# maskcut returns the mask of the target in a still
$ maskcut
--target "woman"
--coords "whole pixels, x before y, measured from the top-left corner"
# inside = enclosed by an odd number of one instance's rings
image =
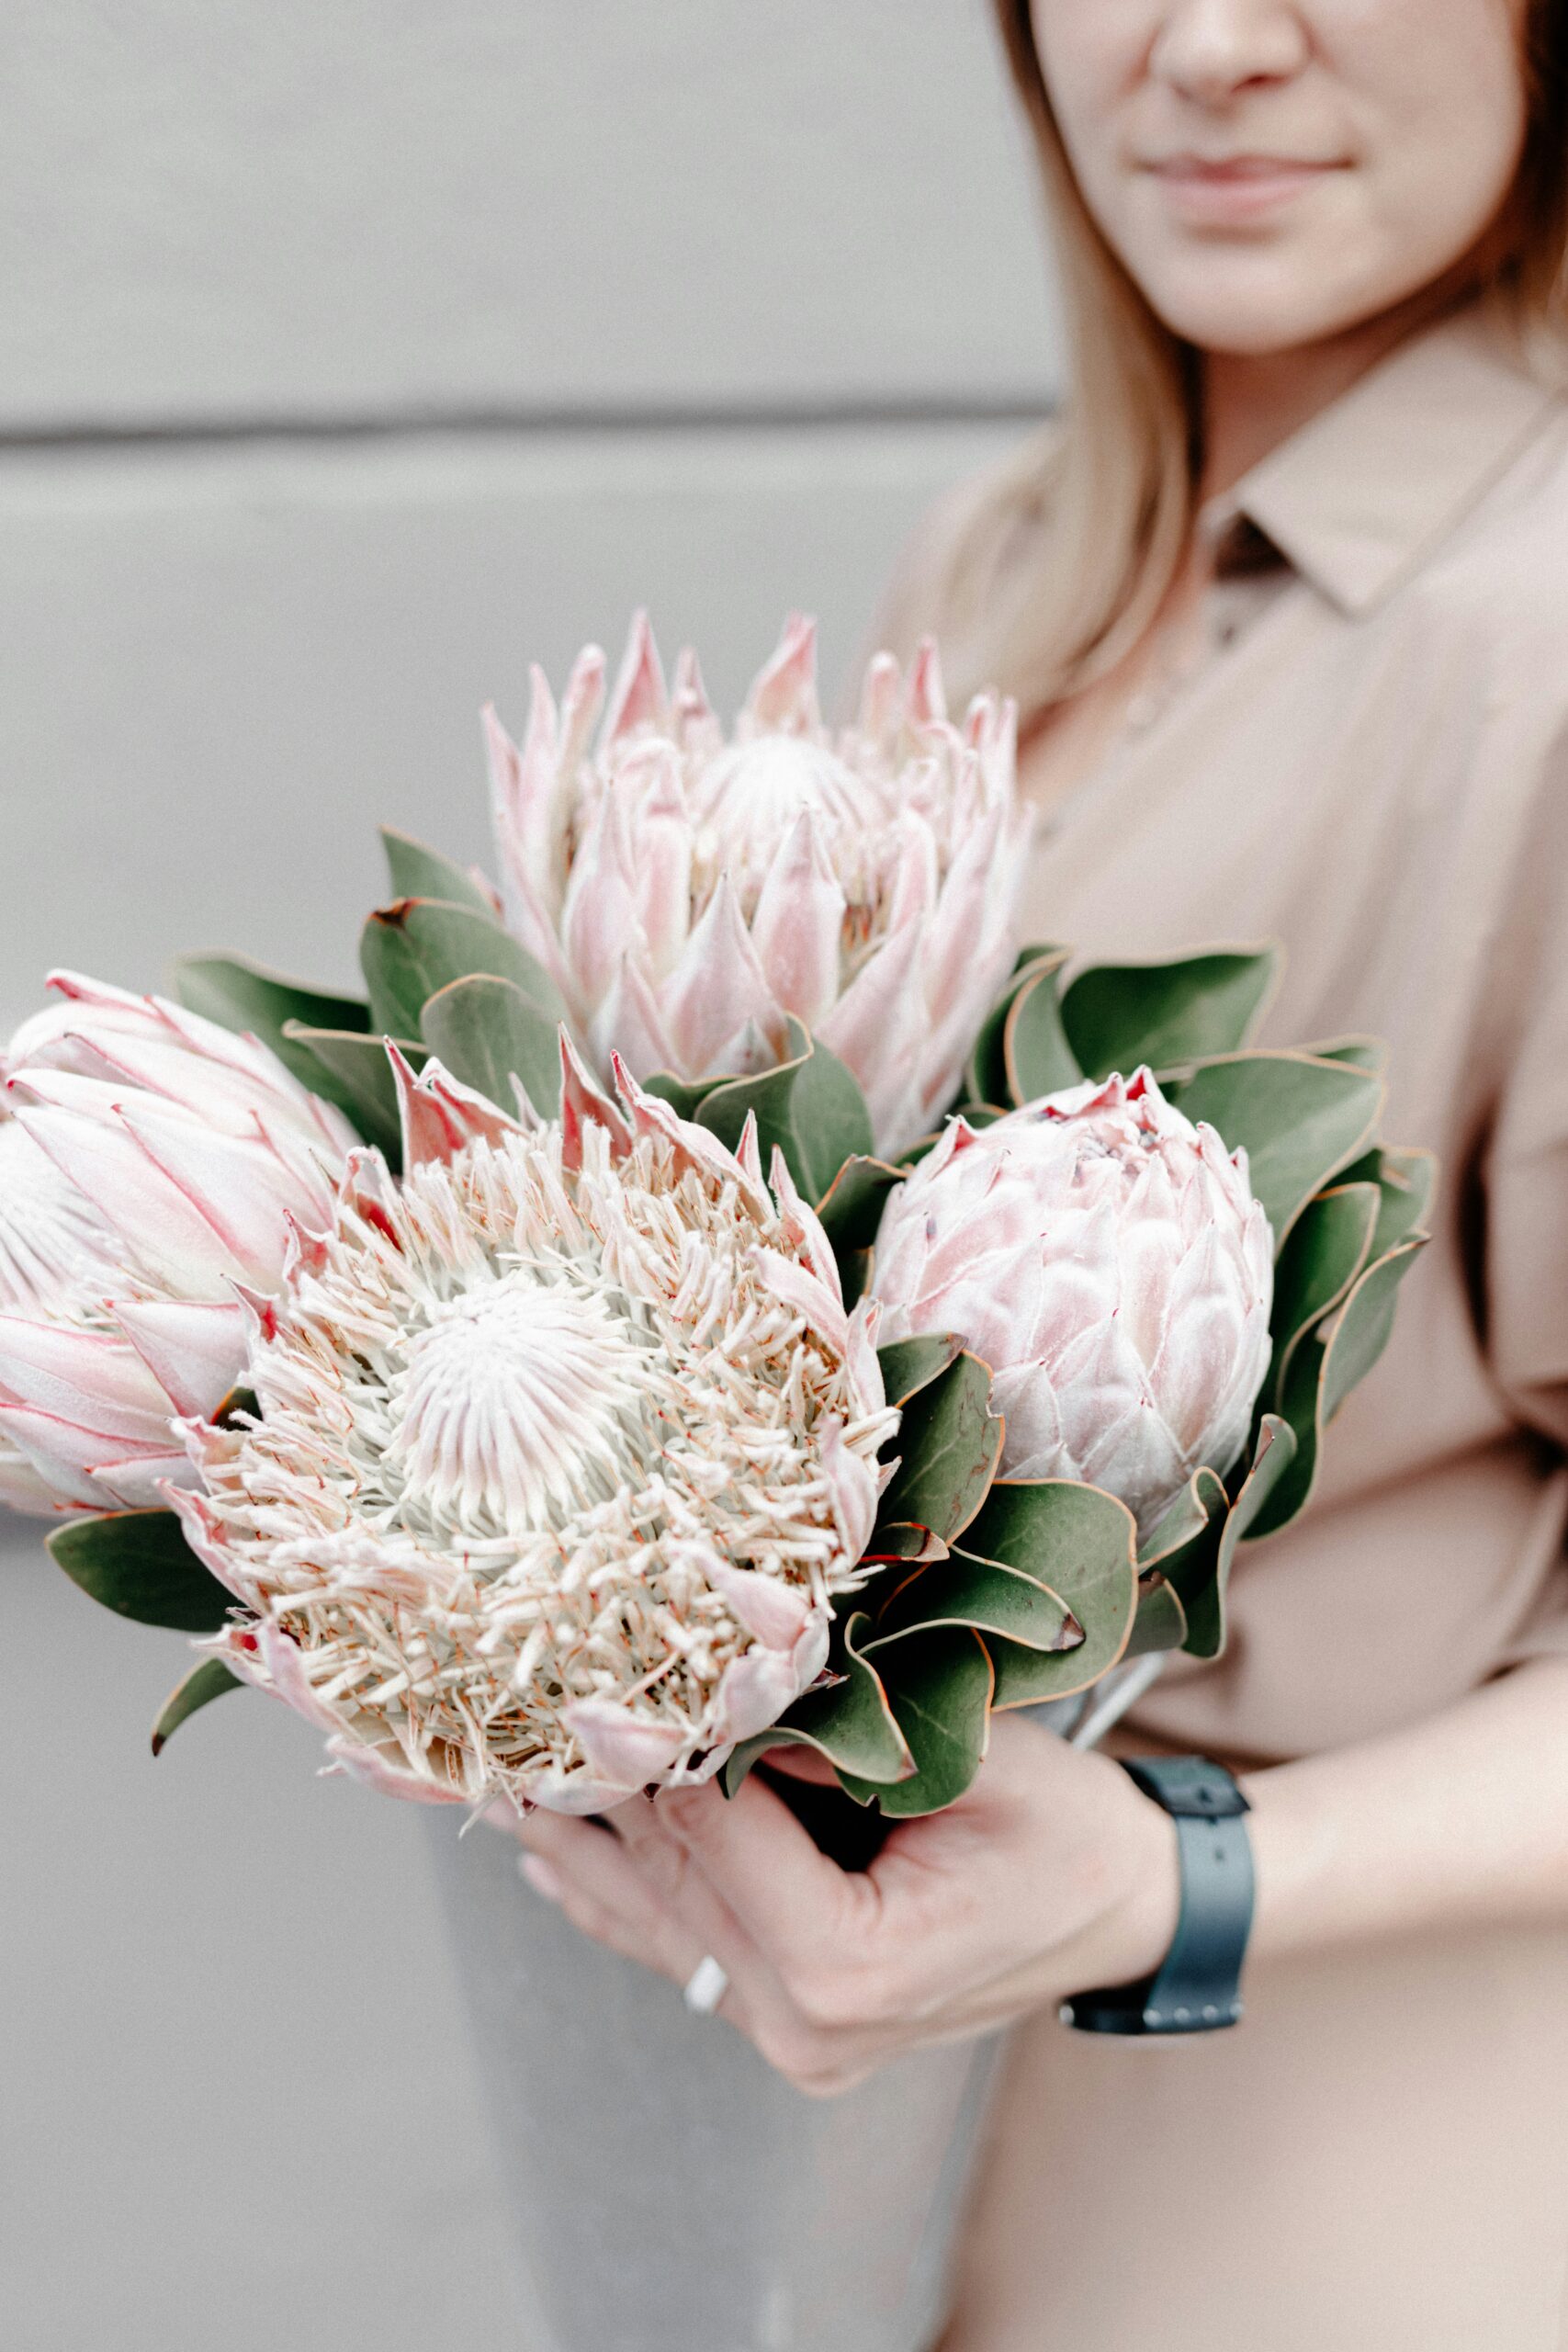
[[[1171,1943],[1179,1887],[1172,1824],[1114,1763],[1004,1718],[975,1791],[953,1813],[900,1829],[870,1878],[837,1873],[754,1781],[733,1806],[707,1790],[625,1807],[615,1837],[542,1814],[525,1828],[528,1874],[583,1928],[685,1984],[705,1954],[728,1973],[723,2011],[797,2083],[831,2091],[910,2045],[1016,2024],[998,2124],[962,2266],[948,2351],[1556,2352],[1568,2269],[1568,401],[1559,388],[1568,307],[1568,5],[1560,0],[998,0],[998,15],[1050,183],[1074,314],[1077,379],[1062,434],[950,505],[925,531],[895,595],[896,636],[933,625],[969,679],[997,674],[1024,703],[1028,777],[1043,812],[1032,928],[1114,956],[1274,933],[1289,945],[1279,1037],[1376,1031],[1393,1047],[1389,1134],[1438,1146],[1447,1169],[1441,1228],[1383,1363],[1343,1419],[1327,1492],[1237,1572],[1231,1649],[1215,1668],[1172,1668],[1139,1708],[1127,1746],[1225,1758],[1244,1775],[1259,1883],[1243,2026],[1162,2060],[1066,2032],[1054,2012],[1066,1996],[1144,1976]]]

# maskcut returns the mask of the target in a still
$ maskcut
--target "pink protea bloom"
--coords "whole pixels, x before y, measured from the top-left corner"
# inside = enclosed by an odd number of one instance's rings
[[[1245,1152],[1229,1153],[1213,1127],[1187,1120],[1143,1069],[1129,1080],[1091,1081],[1021,1108],[977,1132],[960,1118],[890,1200],[878,1238],[873,1292],[884,1308],[883,1340],[953,1331],[995,1370],[994,1402],[1007,1419],[1002,1470],[1013,1477],[1066,1477],[1100,1486],[1126,1502],[1146,1535],[1201,1464],[1224,1476],[1242,1451],[1270,1354],[1273,1242],[1265,1211],[1251,1195]]]
[[[418,1080],[401,1068],[407,1168],[397,1182],[376,1154],[355,1154],[322,1232],[303,1239],[278,1297],[258,1317],[248,1372],[261,1417],[188,1431],[197,1488],[168,1493],[191,1544],[244,1612],[212,1646],[238,1674],[281,1697],[325,1731],[335,1763],[379,1788],[428,1803],[502,1797],[564,1811],[598,1811],[645,1785],[705,1780],[738,1741],[766,1727],[825,1666],[832,1594],[855,1587],[884,1473],[876,1456],[898,1419],[886,1406],[869,1306],[847,1313],[827,1238],[778,1159],[765,1182],[751,1125],[735,1155],[622,1075],[623,1116],[569,1059],[561,1123],[527,1133],[429,1064]]]
[[[487,712],[496,841],[510,926],[557,981],[602,1072],[616,1050],[639,1080],[666,1069],[689,1081],[767,1069],[788,1051],[787,1015],[795,1015],[851,1069],[869,1102],[877,1149],[894,1154],[931,1129],[953,1099],[973,1036],[1010,967],[1026,820],[1016,788],[1014,707],[980,696],[959,727],[948,718],[933,646],[925,645],[906,679],[890,655],[879,655],[867,670],[857,723],[835,735],[822,724],[815,681],[815,624],[796,616],[754,684],[728,740],[707,700],[693,654],[683,651],[668,691],[646,617],[639,614],[606,712],[604,655],[592,647],[578,659],[558,711],[542,673],[533,672],[533,706],[521,751]]]
[[[276,1285],[296,1224],[319,1223],[329,1210],[338,1172],[355,1137],[340,1114],[299,1085],[268,1049],[156,997],[140,997],[67,973],[50,978],[62,1001],[24,1023],[0,1058],[0,1502],[31,1512],[151,1507],[161,1480],[188,1472],[175,1419],[211,1412],[238,1380],[248,1330],[236,1283],[264,1291]]]

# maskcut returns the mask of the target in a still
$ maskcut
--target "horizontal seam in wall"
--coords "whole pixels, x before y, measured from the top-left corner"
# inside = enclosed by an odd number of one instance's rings
[[[594,434],[632,435],[1003,425],[1037,424],[1049,411],[1050,401],[975,396],[959,399],[811,400],[715,405],[697,403],[605,404],[504,408],[414,408],[375,414],[341,417],[257,413],[223,419],[198,416],[121,423],[80,421],[0,426],[0,454],[169,447],[228,447],[239,444],[372,442],[455,436],[513,437]]]

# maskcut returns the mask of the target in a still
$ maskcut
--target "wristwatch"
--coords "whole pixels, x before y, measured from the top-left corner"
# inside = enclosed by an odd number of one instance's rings
[[[1253,1916],[1254,1871],[1247,1824],[1247,1802],[1230,1772],[1206,1758],[1124,1759],[1123,1768],[1141,1789],[1170,1815],[1176,1824],[1180,1873],[1179,1913],[1175,1937],[1163,1962],[1152,1974],[1129,1984],[1081,1993],[1061,2007],[1062,2020],[1082,2031],[1143,2037],[1203,2032],[1233,2025],[1242,2017],[1239,1980]]]

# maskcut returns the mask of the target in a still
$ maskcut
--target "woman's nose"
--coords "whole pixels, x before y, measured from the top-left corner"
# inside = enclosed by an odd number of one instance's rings
[[[1298,72],[1309,53],[1310,39],[1299,10],[1285,0],[1174,0],[1164,12],[1149,57],[1149,73],[1193,103],[1219,107],[1250,86],[1286,80]]]

